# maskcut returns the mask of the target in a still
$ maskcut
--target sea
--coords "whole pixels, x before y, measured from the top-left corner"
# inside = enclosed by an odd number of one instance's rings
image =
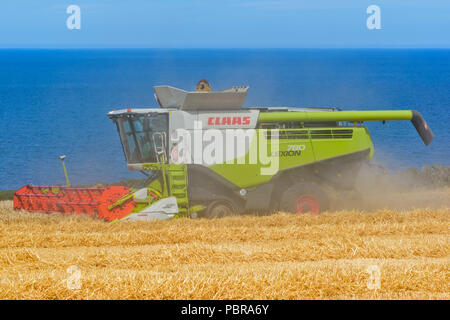
[[[370,130],[375,147],[374,163],[382,165],[391,171],[402,170],[412,167],[420,169],[431,164],[450,166],[450,50],[414,49],[166,49],[40,50],[17,50],[9,49],[0,51],[0,190],[16,189],[26,184],[49,185],[65,183],[63,170],[58,156],[64,155],[69,177],[73,185],[105,183],[142,177],[139,172],[128,171],[116,128],[106,114],[113,109],[141,107],[157,107],[152,87],[156,85],[169,85],[187,90],[194,90],[198,79],[208,79],[214,91],[224,89],[236,85],[250,85],[249,93],[244,106],[336,107],[346,110],[414,109],[422,114],[435,134],[435,139],[429,146],[425,146],[409,121],[377,122],[366,123]]]

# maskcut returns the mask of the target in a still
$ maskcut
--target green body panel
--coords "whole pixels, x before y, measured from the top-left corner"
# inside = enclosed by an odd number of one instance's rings
[[[411,120],[413,116],[412,110],[387,110],[385,111],[347,111],[325,112],[265,112],[259,114],[258,122],[271,122],[294,121],[314,122],[315,121],[354,121],[358,122],[365,121],[409,120]]]
[[[188,183],[187,166],[184,164],[172,164],[150,163],[143,164],[143,170],[165,172],[166,176],[167,190],[164,187],[164,179],[154,179],[147,187],[150,191],[157,192],[163,196],[161,197],[176,196],[180,214],[189,213],[188,190]]]
[[[143,163],[143,170],[161,172],[161,176],[159,178],[155,179],[146,186],[148,193],[148,197],[146,201],[136,201],[136,206],[132,212],[134,213],[139,212],[163,198],[171,196],[175,196],[177,200],[179,216],[187,215],[204,209],[203,206],[197,206],[189,207],[188,194],[188,184],[187,165],[182,164]],[[119,206],[131,198],[136,190],[131,188],[130,193],[119,199],[112,205],[108,209],[110,210],[117,206]]]
[[[279,171],[309,164],[369,149],[369,160],[373,155],[374,151],[369,132],[366,128],[361,126],[347,127],[340,126],[327,128],[279,129],[280,135],[285,131],[294,132],[308,131],[306,135],[299,135],[303,138],[295,138],[295,134],[279,139],[280,154],[279,159]],[[298,122],[336,122],[343,121],[354,122],[400,120],[410,120],[414,117],[412,110],[387,110],[383,111],[347,111],[323,112],[319,111],[291,112],[260,112],[257,123]],[[265,183],[271,180],[274,175],[262,175],[260,169],[265,166],[259,162],[255,164],[249,164],[249,155],[247,154],[242,164],[220,164],[212,165],[210,169],[241,188],[245,188]],[[289,151],[290,146],[303,144],[305,148],[300,154],[283,156],[283,151]],[[341,134],[332,133],[340,130],[352,130],[352,137],[348,138]],[[253,140],[248,153],[258,149],[258,144],[257,136]],[[271,153],[271,142],[268,140],[268,153]],[[322,130],[332,132],[323,134],[315,133]]]
[[[338,138],[326,139],[322,139],[312,140],[313,142],[315,161],[320,161],[356,152],[365,150],[370,148],[370,152],[367,159],[373,158],[374,150],[371,138],[367,128],[363,127],[354,127],[353,130],[353,135],[351,139],[342,139]]]
[[[249,154],[257,150],[259,144],[258,139],[264,139],[268,146],[268,155],[273,151],[272,143],[276,140],[279,144],[279,152],[273,156],[279,158],[279,167],[278,172],[284,170],[307,165],[315,162],[330,159],[364,150],[371,149],[368,158],[373,157],[373,145],[368,130],[362,126],[360,127],[313,128],[307,129],[287,129],[279,130],[279,139],[267,139],[265,134],[261,134],[257,133],[252,141],[249,151],[244,159],[246,164],[240,164],[237,158],[234,164],[216,164],[209,167],[212,170],[224,178],[241,188],[246,188],[259,185],[267,182],[271,180],[274,174],[265,175],[261,174],[261,168],[268,167],[259,161],[254,164],[249,164]],[[296,146],[304,146],[300,152],[293,150]],[[270,130],[258,129],[257,131],[271,132]],[[346,134],[339,133],[343,131],[350,132]]]

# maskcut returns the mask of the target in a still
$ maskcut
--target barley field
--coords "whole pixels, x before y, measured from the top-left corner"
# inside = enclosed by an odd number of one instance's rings
[[[294,215],[279,213],[267,216],[238,216],[212,220],[200,219],[179,219],[170,221],[107,223],[86,217],[12,211],[12,201],[2,201],[0,205],[0,299],[450,299],[450,210],[446,207],[431,209],[386,210],[382,209],[366,212],[351,210],[326,213],[320,216]]]

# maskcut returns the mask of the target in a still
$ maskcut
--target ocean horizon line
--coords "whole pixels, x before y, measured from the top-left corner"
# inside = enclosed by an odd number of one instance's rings
[[[0,51],[14,50],[33,51],[55,51],[59,50],[64,51],[74,51],[78,50],[82,51],[95,50],[101,51],[114,50],[185,50],[219,50],[228,51],[251,50],[257,51],[270,50],[333,50],[337,51],[342,50],[342,51],[349,50],[359,50],[366,51],[364,50],[383,51],[381,50],[392,51],[417,50],[424,50],[422,51],[430,50],[437,51],[439,50],[446,51],[450,50],[450,47],[291,47],[224,47],[151,47],[0,47]]]

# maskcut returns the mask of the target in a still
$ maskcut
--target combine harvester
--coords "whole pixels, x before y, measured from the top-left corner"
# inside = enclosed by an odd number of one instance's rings
[[[25,186],[16,192],[14,198],[14,208],[21,210],[91,215],[108,221],[169,219],[174,217],[189,216],[219,217],[235,212],[266,210],[270,211],[280,210],[288,212],[317,214],[327,209],[329,204],[328,190],[352,190],[361,164],[371,159],[374,151],[369,131],[362,123],[368,121],[410,120],[426,145],[432,142],[433,134],[420,114],[411,110],[379,111],[343,111],[333,108],[297,108],[275,107],[242,108],[249,87],[238,87],[216,92],[211,91],[206,80],[200,87],[208,89],[189,92],[167,86],[154,86],[156,100],[161,108],[113,110],[107,114],[117,126],[128,168],[140,171],[147,176],[144,187],[138,189],[116,186],[101,188],[76,188],[68,186]]]

